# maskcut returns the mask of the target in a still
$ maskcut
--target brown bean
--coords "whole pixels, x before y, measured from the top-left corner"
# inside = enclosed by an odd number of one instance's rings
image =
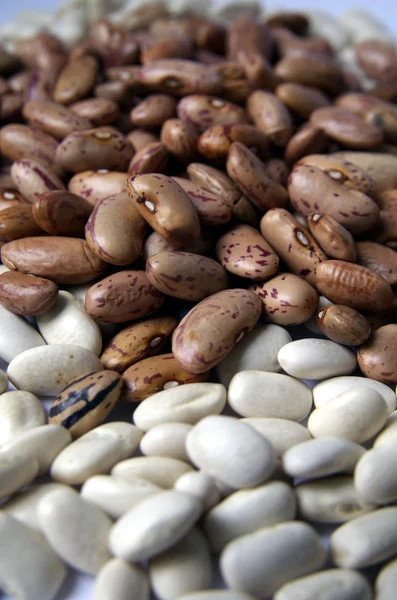
[[[3,262],[10,270],[16,270],[50,279],[59,284],[75,284],[86,283],[93,280],[101,274],[106,265],[93,254],[85,240],[67,237],[51,236],[47,237],[29,237],[9,242],[2,247],[1,256]]]
[[[369,76],[382,81],[391,81],[397,79],[397,54],[395,48],[387,42],[375,39],[367,39],[358,43],[355,48],[356,57],[359,64]]]
[[[49,134],[58,139],[62,139],[74,131],[88,129],[92,127],[91,123],[87,118],[79,116],[69,108],[55,102],[31,100],[25,104],[23,110],[23,115],[30,125],[44,132]]]
[[[172,177],[188,195],[193,205],[196,209],[201,222],[205,225],[212,226],[220,225],[228,222],[232,217],[232,204],[222,196],[213,193],[203,187],[198,185],[188,179],[177,177]]]
[[[285,146],[293,134],[294,130],[291,115],[286,107],[273,93],[262,90],[257,90],[249,96],[247,103],[247,112],[257,128],[268,137],[271,142],[278,146]]]
[[[190,94],[206,94],[215,95],[221,92],[222,88],[222,81],[220,76],[215,69],[209,66],[187,60],[179,59],[164,59],[154,61],[149,64],[142,67],[139,74],[139,82],[149,89],[170,94],[174,96],[181,97]]]
[[[172,59],[174,58],[189,59],[193,57],[194,47],[192,41],[186,38],[180,37],[173,37],[175,38],[161,39],[157,40],[146,49],[141,52],[141,63],[144,65],[149,65],[153,62],[162,59]]]
[[[49,424],[59,425],[69,430],[72,438],[76,439],[102,423],[113,409],[120,396],[122,385],[121,375],[113,371],[107,370],[88,374],[73,380],[62,391],[54,400],[51,405],[48,418]]]
[[[344,83],[343,74],[341,68],[330,59],[325,56],[312,55],[306,54],[294,54],[283,57],[275,66],[275,73],[284,81],[315,87],[328,94],[336,94],[341,92],[344,87]]]
[[[222,24],[210,21],[204,21],[199,23],[194,33],[194,40],[197,47],[201,49],[223,54],[225,49],[226,29]]]
[[[138,44],[128,33],[124,27],[114,23],[105,18],[98,18],[92,25],[90,29],[92,46],[99,54],[105,67],[109,67],[134,63],[138,59],[139,53],[139,48]]]
[[[114,102],[122,108],[127,109],[131,107],[132,95],[131,86],[126,82],[120,80],[108,81],[96,85],[93,91],[94,98]]]
[[[249,225],[253,227],[258,228],[259,224],[259,218],[258,213],[252,203],[242,194],[237,201],[233,206],[233,217],[237,222]]]
[[[158,142],[159,140],[157,136],[143,129],[135,129],[126,135],[126,136],[130,141],[137,152],[147,145],[154,142]]]
[[[95,127],[99,127],[113,124],[118,119],[120,112],[118,104],[114,101],[103,98],[90,98],[72,104],[69,106],[70,110],[82,119],[88,120],[91,124],[86,128]]]
[[[112,369],[119,372],[123,372],[133,364],[155,354],[158,354],[177,325],[178,319],[171,316],[163,316],[159,317],[152,317],[138,323],[134,323],[117,333],[103,350],[100,359],[102,364],[105,369]]]
[[[12,121],[20,121],[24,100],[22,94],[18,93],[4,93],[0,98],[0,122],[5,123]]]
[[[375,194],[397,187],[397,157],[390,154],[382,153],[376,153],[352,151],[343,151],[335,154],[334,156],[350,162],[359,167],[375,182]]]
[[[397,379],[397,324],[388,324],[373,331],[371,336],[367,342],[358,349],[357,355],[357,359],[359,367],[365,376],[385,383],[390,382],[396,383]]]
[[[13,161],[20,159],[32,158],[43,161],[48,165],[53,165],[57,145],[57,141],[51,136],[26,125],[17,125],[6,125],[0,129],[0,145],[2,155]]]
[[[82,198],[66,191],[60,190],[56,190],[47,192],[38,197],[32,206],[33,216],[35,220],[42,229],[51,235],[77,237],[84,238],[84,231],[85,225],[92,211],[92,206]]]
[[[85,308],[88,314],[92,317],[106,323],[123,323],[128,321],[137,320],[153,313],[160,307],[164,300],[164,295],[151,285],[144,271],[124,270],[113,274],[90,287],[85,298]]]
[[[58,73],[65,63],[67,58],[67,54],[63,42],[54,35],[47,32],[42,32],[28,39],[23,39],[18,42],[15,47],[14,52],[29,68],[34,69],[38,68],[42,70],[49,70]]]
[[[324,252],[331,258],[343,260],[351,262],[355,262],[357,256],[355,242],[353,236],[339,223],[329,215],[317,212],[308,214],[307,220],[310,231]]]
[[[397,108],[394,104],[384,101],[369,94],[359,93],[346,93],[337,98],[336,102],[337,106],[348,110],[362,117],[367,123],[372,124],[380,128],[384,135],[385,141],[395,144],[397,140]]]
[[[291,201],[294,207],[305,216],[313,212],[327,213],[354,235],[370,230],[377,222],[379,215],[379,209],[373,200],[368,196],[356,190],[349,190],[314,165],[307,165],[298,163],[290,173],[288,189]]]
[[[186,192],[172,179],[160,174],[144,174],[130,177],[127,181],[128,191],[139,212],[152,227],[156,231],[168,241],[176,245],[181,246],[188,244],[200,236],[200,224],[197,212]]]
[[[0,211],[11,206],[16,206],[22,204],[27,204],[26,199],[15,189],[13,185],[9,187],[0,188]]]
[[[228,201],[233,205],[238,201],[241,196],[241,194],[231,179],[223,172],[208,165],[200,163],[190,163],[187,168],[187,172],[191,180],[205,188],[214,194],[218,194]]]
[[[363,149],[371,149],[380,145],[383,140],[383,135],[380,128],[370,123],[367,123],[364,119],[348,110],[338,107],[326,107],[317,109],[311,113],[310,120],[315,126],[320,128],[332,139],[350,148]]]
[[[127,190],[127,181],[128,173],[117,172],[106,169],[99,169],[95,171],[90,170],[78,173],[69,180],[68,187],[69,192],[73,193],[83,198],[93,207],[101,200],[109,196],[117,194]]]
[[[239,62],[244,70],[244,74],[252,90],[259,89],[264,89],[274,91],[277,86],[281,81],[275,73],[271,64],[261,53],[252,53],[240,52],[238,58]]]
[[[238,142],[234,142],[230,147],[227,160],[227,173],[245,196],[254,204],[263,211],[276,207],[286,206],[288,199],[288,194],[284,187],[273,181],[266,174],[264,168],[263,162],[258,158],[245,146]]]
[[[60,73],[56,82],[54,93],[54,101],[62,104],[70,104],[87,97],[91,91],[95,83],[97,72],[97,60],[92,56],[86,55],[75,59],[67,64]]]
[[[284,160],[278,158],[274,158],[269,160],[264,163],[265,173],[274,181],[285,187],[287,186],[290,170],[287,164]]]
[[[136,261],[141,251],[144,233],[146,229],[146,222],[141,216],[129,196],[125,191],[103,199],[97,204],[88,220],[85,228],[86,240],[91,249],[99,258],[113,265],[127,265]]]
[[[340,344],[352,346],[358,346],[367,341],[371,333],[371,328],[367,319],[360,313],[356,310],[348,306],[333,304],[319,309],[316,315],[316,323],[322,333],[332,340]]]
[[[309,56],[322,58],[323,57],[329,58],[333,56],[333,51],[327,40],[321,37],[312,36],[305,38],[296,35],[287,29],[280,27],[282,28],[273,28],[272,32],[276,40],[276,42],[278,53],[281,57],[298,56],[302,57]]]
[[[129,164],[128,171],[128,175],[136,175],[146,173],[163,173],[166,169],[169,157],[169,153],[165,146],[160,142],[154,142],[142,148],[133,155]]]
[[[61,142],[57,148],[55,158],[58,164],[62,165],[66,170],[76,173],[91,169],[111,169],[122,171],[126,169],[133,154],[134,150],[130,141],[123,135],[115,129],[110,127],[103,127],[81,131],[77,131],[69,135]]]
[[[272,322],[282,326],[288,326],[301,324],[308,320],[314,313],[318,305],[318,294],[310,284],[301,277],[291,273],[281,273],[265,282],[256,284],[249,289],[256,293],[263,303],[263,315]]]
[[[365,241],[356,243],[357,253],[357,263],[377,273],[381,276],[391,285],[395,285],[397,282],[397,252],[386,246],[369,241]]]
[[[201,132],[214,125],[223,125],[248,124],[247,117],[244,110],[235,104],[226,101],[221,98],[205,95],[188,95],[179,101],[177,108],[177,113],[179,118],[193,123]]]
[[[163,251],[183,251],[198,254],[206,254],[212,251],[214,244],[214,235],[213,230],[210,229],[206,230],[201,228],[200,237],[187,246],[180,247],[169,242],[155,231],[154,231],[148,236],[144,242],[142,250],[142,259],[145,263],[151,256]]]
[[[278,85],[275,91],[276,97],[282,102],[294,113],[303,119],[308,119],[313,111],[319,108],[331,105],[329,98],[322,92],[318,89],[306,86],[296,83],[283,83]]]
[[[347,305],[357,310],[378,311],[387,308],[393,301],[393,293],[390,286],[385,279],[376,273],[365,267],[351,263],[337,260],[329,260],[322,263],[317,267],[316,282],[317,289],[333,303]]]
[[[383,210],[389,212],[394,212],[397,208],[397,189],[392,189],[378,194],[376,199],[379,207]]]
[[[229,289],[217,293],[207,298],[192,308],[175,329],[172,340],[172,351],[177,361],[185,368],[194,373],[204,373],[223,360],[243,337],[254,327],[260,316],[262,307],[260,299],[251,291],[242,289]]]
[[[176,117],[177,101],[171,96],[164,94],[151,94],[137,104],[130,112],[130,119],[133,125],[137,127],[141,127],[145,129],[156,129],[161,127],[166,120]]]
[[[199,152],[209,160],[213,160],[222,161],[226,160],[230,147],[233,142],[239,142],[246,146],[249,150],[263,159],[267,155],[268,149],[268,144],[267,137],[256,127],[249,125],[238,124],[236,125],[213,125],[203,132],[198,141],[197,146]]]
[[[261,54],[270,59],[272,55],[274,44],[273,36],[271,30],[264,24],[247,15],[239,14],[233,21],[229,29],[226,41],[226,56],[230,61],[238,60],[240,53],[251,54]]]
[[[260,224],[260,230],[263,236],[275,251],[280,258],[288,265],[292,272],[302,277],[312,285],[315,286],[316,282],[316,270],[321,262],[327,260],[326,256],[310,233],[302,227],[300,223],[292,215],[283,209],[271,209],[262,218]]]
[[[208,372],[197,374],[189,371],[179,364],[172,353],[150,357],[142,360],[129,367],[122,375],[124,386],[122,397],[123,400],[129,402],[140,402],[146,398],[160,391],[181,385],[205,381],[208,379]]]
[[[223,97],[230,102],[238,104],[244,104],[253,90],[253,85],[248,79],[244,78],[239,80],[227,79],[223,82]]]
[[[161,141],[170,153],[182,162],[190,162],[197,159],[199,155],[197,149],[197,145],[199,138],[199,131],[194,125],[186,121],[179,119],[168,119],[163,125],[161,132]]]
[[[0,304],[10,311],[14,313],[26,316],[34,316],[42,313],[52,308],[56,301],[58,293],[58,287],[54,282],[40,277],[36,277],[15,271],[9,271],[0,274]]]
[[[11,166],[11,175],[19,191],[28,202],[34,203],[38,197],[47,192],[58,190],[66,190],[63,183],[51,168],[44,163],[30,158],[16,160]]]
[[[289,12],[280,11],[272,14],[266,17],[266,24],[271,28],[277,27],[281,27],[289,30],[297,34],[302,36],[306,35],[309,27],[310,22],[308,17],[304,14],[296,12]]]
[[[312,154],[304,157],[299,161],[299,164],[311,165],[320,169],[332,179],[345,187],[345,188],[359,191],[371,197],[375,196],[375,182],[366,172],[358,166],[350,162],[334,156],[335,155]]]
[[[207,257],[185,252],[163,251],[149,258],[146,262],[146,274],[151,284],[160,291],[169,296],[191,301],[200,301],[209,296],[228,287],[228,277],[224,268],[217,262]]]
[[[322,129],[315,127],[309,122],[307,122],[291,137],[285,149],[284,156],[285,160],[289,163],[292,164],[308,154],[313,154],[323,152],[325,151],[328,145],[328,139]]]
[[[4,208],[0,213],[0,245],[14,240],[18,240],[22,238],[34,236],[42,236],[44,232],[34,219],[32,212],[32,206],[26,203],[20,203]]]
[[[266,280],[273,276],[278,270],[279,262],[278,257],[266,241],[255,228],[246,225],[237,225],[221,236],[218,241],[216,247],[216,254],[219,261],[227,271],[244,278],[256,281]]]

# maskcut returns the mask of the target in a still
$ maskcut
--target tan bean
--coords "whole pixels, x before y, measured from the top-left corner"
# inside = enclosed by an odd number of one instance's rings
[[[172,353],[169,353],[144,359],[129,367],[122,375],[124,386],[122,397],[123,400],[129,402],[140,402],[146,398],[160,391],[181,385],[191,383],[202,382],[208,380],[208,372],[198,374],[191,372],[180,365]]]
[[[145,129],[156,129],[161,127],[165,121],[176,117],[177,101],[171,96],[164,94],[151,94],[137,104],[130,112],[130,119],[133,125],[137,127],[141,127]]]
[[[120,193],[127,190],[127,180],[128,174],[114,171],[110,171],[107,169],[99,169],[95,171],[91,170],[81,172],[75,175],[69,180],[68,187],[69,192],[82,197],[93,207],[100,201],[106,197]]]
[[[136,320],[149,315],[156,311],[164,301],[164,295],[151,285],[145,273],[141,271],[125,270],[113,274],[90,287],[85,298],[85,309],[90,316],[103,322],[112,323],[122,323],[129,321]]]
[[[268,279],[276,273],[279,265],[279,258],[265,240],[256,229],[247,225],[237,225],[221,236],[218,240],[216,247],[217,258],[226,270],[241,277],[256,281]]]
[[[232,217],[232,204],[222,196],[217,195],[187,179],[178,177],[172,177],[188,195],[193,205],[196,209],[201,222],[205,225],[212,226],[220,225],[228,222]]]
[[[248,15],[240,14],[233,21],[229,29],[226,42],[226,55],[229,60],[238,60],[241,52],[249,55],[258,53],[270,59],[272,54],[274,43],[272,32],[265,24],[260,22]]]
[[[65,63],[67,58],[67,54],[64,45],[56,36],[46,32],[42,32],[27,39],[23,39],[18,42],[14,50],[16,56],[20,57],[27,66],[32,69],[50,70],[58,73]]]
[[[129,164],[128,171],[128,175],[135,175],[147,173],[163,173],[166,169],[169,157],[169,153],[165,146],[160,142],[154,142],[142,148],[133,155]]]
[[[221,92],[222,88],[222,79],[215,69],[209,66],[187,60],[179,59],[165,59],[153,61],[149,64],[142,67],[139,74],[139,82],[149,89],[170,94],[174,96],[181,97],[190,94],[206,94],[215,95]]]
[[[24,203],[20,203],[1,210],[0,215],[0,245],[14,240],[18,240],[22,238],[34,236],[40,236],[44,233],[33,217],[31,205]]]
[[[341,92],[344,87],[344,82],[341,68],[333,61],[325,56],[312,55],[306,54],[294,54],[283,57],[276,65],[274,69],[276,74],[284,81],[315,87],[328,94],[336,94]]]
[[[187,172],[191,180],[205,188],[214,194],[219,194],[234,205],[242,195],[231,179],[223,172],[208,165],[200,163],[190,163],[187,167]]]
[[[43,230],[52,235],[76,237],[84,237],[84,231],[85,225],[92,211],[92,206],[85,199],[63,190],[53,190],[45,193],[38,197],[32,206],[33,216],[35,220]]]
[[[247,103],[247,112],[257,128],[268,137],[271,142],[278,146],[285,146],[293,134],[294,129],[291,116],[285,105],[272,93],[262,90],[257,90],[249,96]]]
[[[12,161],[29,158],[36,159],[44,162],[48,165],[53,164],[57,145],[57,141],[51,136],[26,125],[6,125],[0,129],[0,145],[2,155]]]
[[[141,216],[129,196],[125,191],[103,199],[97,204],[88,220],[85,228],[86,240],[92,251],[100,258],[113,265],[127,265],[136,261],[141,251],[144,233],[146,229],[146,222]]]
[[[28,204],[25,199],[15,188],[13,183],[8,187],[0,188],[0,211],[12,206],[17,206],[23,204]]]
[[[149,65],[153,62],[163,59],[171,59],[175,58],[188,59],[192,58],[194,48],[191,40],[181,37],[173,37],[175,38],[161,39],[157,40],[141,53],[141,63],[144,65]]]
[[[337,180],[331,178],[317,167],[298,163],[290,173],[288,189],[291,201],[294,207],[305,216],[313,212],[327,213],[354,235],[370,230],[378,220],[379,210],[374,201],[368,196],[356,190],[350,190],[339,184]]]
[[[396,344],[397,340],[397,324],[388,324],[373,331],[371,336],[367,342],[358,349],[357,358],[359,367],[365,376],[378,381],[395,383],[397,380],[397,348]]]
[[[397,157],[386,153],[376,153],[352,151],[343,151],[335,154],[334,156],[353,163],[365,171],[368,176],[372,178],[375,183],[375,190],[377,194],[397,187]]]
[[[126,169],[133,154],[134,150],[130,141],[123,135],[114,128],[106,127],[98,128],[81,131],[77,131],[69,135],[61,142],[57,148],[55,158],[58,163],[67,170],[76,173],[91,169],[111,169],[122,171]]]
[[[26,316],[33,316],[38,315],[52,308],[56,301],[58,293],[57,285],[53,282],[44,278],[36,277],[15,271],[8,271],[0,274],[0,303],[8,310],[14,313]]]
[[[313,154],[303,157],[298,163],[314,166],[320,169],[332,179],[345,187],[345,188],[359,191],[371,197],[375,195],[375,182],[365,171],[355,164],[332,155]]]
[[[351,262],[355,262],[357,254],[354,238],[344,227],[329,215],[317,212],[308,215],[307,220],[310,231],[320,246],[329,257]]]
[[[227,79],[223,82],[223,97],[230,102],[238,104],[244,104],[253,90],[253,85],[248,79],[244,78],[239,80]]]
[[[190,162],[197,159],[199,155],[197,149],[197,145],[199,138],[199,131],[194,125],[186,121],[179,119],[168,119],[163,125],[161,132],[161,141],[170,153],[182,162]]]
[[[46,278],[60,284],[75,284],[86,283],[98,277],[104,269],[106,265],[94,255],[85,241],[77,238],[51,236],[53,237],[27,237],[23,239],[12,241],[4,245],[1,252],[2,261],[10,270],[17,270]]]
[[[339,97],[336,102],[337,106],[351,111],[362,117],[367,123],[372,124],[380,128],[384,135],[385,141],[395,144],[397,140],[397,107],[393,104],[382,100],[371,95],[362,93],[347,93]]]
[[[389,212],[394,212],[397,208],[397,189],[393,189],[379,193],[376,198],[378,206],[382,209]]]
[[[169,242],[154,230],[144,241],[142,251],[142,260],[144,261],[148,260],[151,256],[163,251],[178,251],[180,250],[192,253],[201,254],[207,254],[211,252],[215,242],[213,229],[201,229],[200,237],[189,245],[181,247]]]
[[[397,252],[386,246],[369,241],[365,241],[356,243],[357,253],[357,263],[377,273],[381,276],[391,285],[395,285],[397,282]]]
[[[395,48],[387,42],[383,42],[375,39],[367,39],[358,43],[355,48],[356,57],[359,64],[369,76],[382,81],[391,81],[397,79],[397,54]]]
[[[105,67],[115,66],[134,63],[138,59],[139,53],[139,47],[137,42],[129,35],[125,28],[105,18],[99,18],[93,24],[90,31],[92,45],[101,57]]]
[[[129,92],[129,96],[131,96],[131,93],[140,93],[144,91],[144,87],[139,82],[138,78],[140,71],[140,67],[137,65],[126,65],[124,66],[114,67],[106,69],[106,77],[109,81],[109,83],[114,83],[118,82],[123,84]]]
[[[121,108],[126,109],[130,108],[131,104],[131,96],[132,92],[131,87],[128,83],[120,80],[116,80],[114,81],[108,81],[98,84],[94,87],[93,94],[94,98],[113,102],[118,104]]]
[[[198,141],[197,146],[200,153],[208,159],[213,160],[222,161],[226,160],[230,147],[233,142],[239,142],[246,146],[249,150],[261,158],[265,158],[268,151],[268,143],[266,135],[251,125],[238,124],[234,125],[213,125],[203,132]]]
[[[364,119],[350,111],[339,107],[325,107],[314,110],[311,114],[310,119],[311,123],[320,128],[332,139],[350,148],[357,149],[371,149],[380,145],[383,140],[383,135],[381,129],[373,124],[366,122]]]
[[[263,162],[258,158],[245,146],[238,142],[234,142],[230,147],[227,160],[227,173],[246,197],[259,208],[265,211],[276,206],[278,207],[285,206],[288,200],[288,194],[284,187],[273,181],[266,174],[264,168]]]
[[[118,104],[114,101],[103,98],[90,98],[72,104],[69,106],[70,110],[81,118],[86,119],[92,124],[87,127],[88,128],[92,126],[97,127],[109,125],[113,124],[119,116],[120,112]]]
[[[56,82],[54,93],[54,101],[63,104],[70,104],[79,100],[86,98],[89,94],[94,86],[97,73],[97,60],[92,56],[86,55],[75,59],[67,64],[60,73]]]
[[[348,306],[332,304],[318,310],[316,316],[316,323],[322,333],[332,340],[340,344],[352,346],[359,346],[367,341],[371,333],[371,328],[367,319],[360,313],[356,310]]]
[[[315,127],[309,122],[307,122],[291,137],[285,149],[284,158],[288,163],[292,164],[308,154],[312,154],[325,151],[328,145],[328,139],[322,129]]]
[[[261,53],[251,53],[239,52],[238,59],[244,70],[244,73],[249,85],[253,90],[258,89],[264,89],[274,91],[277,86],[281,81],[275,73],[271,64]]]
[[[318,89],[306,86],[296,83],[281,83],[275,90],[276,97],[282,102],[294,113],[302,119],[308,119],[313,111],[319,108],[331,105],[329,98],[322,92]]]
[[[157,136],[143,129],[135,129],[126,135],[126,136],[130,141],[137,152],[147,145],[154,142],[158,142],[159,140]]]
[[[51,168],[43,162],[30,158],[16,160],[12,165],[11,170],[11,174],[17,188],[22,195],[28,202],[33,203],[43,194],[56,190],[66,190],[63,183]]]
[[[327,260],[317,267],[316,284],[317,289],[332,302],[339,304],[344,304],[358,310],[378,311],[387,308],[393,301],[393,293],[390,286],[385,279],[376,273],[362,266],[347,262],[336,260]]]
[[[376,242],[383,244],[389,244],[395,247],[397,239],[397,211],[391,210],[381,210],[379,214],[379,218],[377,224],[375,228],[372,232],[372,239]]]
[[[133,364],[160,352],[169,337],[178,323],[178,319],[171,316],[166,316],[162,317],[153,317],[131,325],[122,330],[116,334],[104,349],[100,357],[100,361],[105,369],[112,369],[119,372],[123,372]]]
[[[214,125],[224,125],[229,126],[237,124],[248,124],[247,117],[244,110],[235,104],[226,101],[221,98],[205,95],[188,95],[179,101],[177,108],[177,113],[179,118],[193,123],[201,132]]]
[[[207,257],[185,252],[163,251],[149,258],[146,262],[146,274],[151,284],[160,291],[169,296],[191,301],[200,301],[209,296],[226,288],[228,284],[228,278],[225,269],[217,262]]]
[[[233,206],[233,216],[236,221],[245,224],[258,228],[259,224],[259,218],[258,214],[253,205],[243,194]]]
[[[254,327],[260,316],[262,307],[260,299],[251,291],[242,289],[229,289],[217,293],[202,301],[189,311],[174,331],[172,342],[172,351],[177,361],[185,368],[195,373],[204,373],[223,360],[243,337]]]
[[[198,214],[189,197],[186,193],[173,179],[160,174],[144,174],[130,177],[127,182],[128,191],[139,212],[148,223],[161,235],[168,241],[176,245],[181,246],[188,244],[200,236],[200,224]]]
[[[260,225],[261,233],[278,255],[288,266],[292,272],[302,277],[312,285],[315,286],[316,282],[316,270],[321,262],[328,259],[309,232],[303,228],[299,222],[287,211],[283,209],[271,209],[262,218]]]
[[[114,407],[119,398],[122,387],[122,381],[120,375],[114,371],[106,370],[88,374],[71,381],[53,401],[49,410],[48,423],[60,425],[69,431],[73,439],[80,437],[103,422]]]
[[[281,273],[265,282],[256,284],[250,288],[253,291],[258,295],[262,302],[263,306],[263,314],[272,322],[282,326],[297,325],[305,322],[313,315],[318,305],[318,294],[310,284],[302,278],[292,273]]]
[[[287,185],[290,171],[289,167],[285,161],[276,157],[265,162],[264,165],[266,174],[274,181],[278,183],[284,187]]]
[[[30,100],[24,104],[23,115],[30,125],[44,132],[49,134],[58,139],[62,139],[74,131],[88,129],[92,127],[91,121],[84,117],[78,115],[69,108],[55,102],[46,102],[34,100]]]

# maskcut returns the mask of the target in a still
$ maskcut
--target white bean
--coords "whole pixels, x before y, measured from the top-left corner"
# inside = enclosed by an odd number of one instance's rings
[[[268,440],[274,448],[277,457],[281,457],[286,450],[300,443],[311,439],[310,434],[306,427],[298,423],[286,419],[274,418],[245,418],[240,421],[251,426]]]
[[[137,565],[133,565],[121,559],[114,558],[104,565],[96,577],[93,600],[150,600],[150,594],[149,579],[144,569]]]
[[[354,376],[343,376],[324,380],[313,387],[313,397],[316,408],[320,408],[330,400],[336,397],[352,388],[359,387],[371,388],[381,394],[388,406],[388,412],[391,413],[396,409],[396,403],[397,399],[395,391],[383,383],[378,381],[362,377]]]
[[[0,341],[0,357],[5,361],[9,363],[19,355],[30,349],[41,346],[45,346],[45,342],[42,337],[26,319],[9,311],[0,304],[0,328],[1,332]]]
[[[278,359],[281,366],[288,374],[298,378],[315,379],[322,379],[350,373],[356,368],[357,364],[356,355],[346,347],[329,340],[306,338],[291,342],[282,347],[278,354]]]
[[[21,391],[12,391],[4,393],[0,397],[0,445],[14,438],[23,432],[38,426],[45,424],[46,417],[43,405],[38,398],[29,392]]]
[[[391,504],[397,502],[397,446],[386,446],[372,449],[366,452],[360,459],[355,467],[354,478],[354,483],[358,496],[365,502],[379,505],[384,504]]]
[[[189,461],[185,446],[186,438],[193,426],[185,423],[162,423],[149,430],[143,437],[140,444],[140,449],[143,454],[148,456],[150,455],[165,456],[178,459],[184,461]]]
[[[274,600],[310,600],[320,598],[324,600],[372,600],[372,591],[370,585],[363,575],[355,571],[347,569],[330,569],[330,570],[317,573],[297,579],[282,586],[274,596]]]
[[[194,471],[192,466],[183,461],[169,457],[159,456],[151,456],[147,457],[135,457],[118,463],[112,470],[112,476],[123,479],[127,481],[142,478],[164,488],[169,488],[173,487],[177,479],[185,473]]]

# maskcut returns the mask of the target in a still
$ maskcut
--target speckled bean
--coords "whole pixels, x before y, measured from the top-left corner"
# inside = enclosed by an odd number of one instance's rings
[[[92,211],[92,207],[90,203],[81,197],[66,191],[60,190],[52,190],[44,193],[35,199],[32,209],[33,216],[38,225],[46,232],[52,235],[60,235],[83,238],[85,225]]]
[[[165,171],[169,160],[169,153],[166,147],[160,142],[154,142],[142,148],[133,155],[128,167],[128,175],[135,175],[149,173],[161,173]]]
[[[101,200],[110,196],[115,195],[127,190],[127,178],[128,174],[115,171],[110,171],[107,169],[99,169],[95,171],[86,171],[76,174],[69,180],[68,187],[69,192],[82,197],[93,207]]]
[[[214,125],[205,130],[200,137],[197,143],[197,147],[200,153],[209,160],[222,161],[226,161],[230,147],[233,142],[239,142],[245,145],[251,151],[260,158],[265,158],[268,150],[268,143],[266,135],[253,126],[246,124],[236,124],[232,125]]]
[[[176,117],[177,101],[171,96],[164,94],[151,94],[139,102],[130,112],[130,120],[135,127],[141,127],[144,129],[156,129],[161,127],[166,120]]]
[[[97,61],[92,55],[84,55],[69,62],[61,71],[56,82],[53,98],[58,103],[67,105],[87,97],[94,86],[97,72]]]
[[[24,203],[19,204],[15,204],[0,211],[0,246],[8,242],[26,237],[39,236],[43,235],[45,233],[35,220],[33,216],[31,205]]]
[[[196,126],[189,122],[177,118],[165,121],[161,130],[161,141],[168,151],[183,163],[187,163],[193,160],[197,160],[199,155],[197,148],[197,145],[200,133]]]
[[[89,129],[92,127],[91,121],[83,116],[78,115],[67,107],[55,102],[48,101],[30,100],[24,104],[23,111],[23,115],[30,125],[61,140],[74,131],[78,130]]]
[[[247,112],[257,128],[268,137],[271,142],[278,146],[285,146],[293,133],[293,125],[291,116],[287,108],[273,93],[262,90],[257,90],[249,96],[247,103]]]
[[[113,124],[118,118],[120,111],[118,104],[111,100],[103,98],[91,98],[70,104],[69,106],[70,110],[82,119],[86,119],[95,127]],[[90,124],[87,128],[91,126]]]
[[[247,124],[247,117],[244,110],[237,105],[214,96],[198,95],[188,95],[179,101],[177,109],[178,117],[193,123],[201,132],[214,125],[224,125],[231,126],[237,124]]]
[[[53,165],[57,144],[56,139],[51,136],[31,127],[27,125],[22,125],[17,124],[13,125],[7,125],[1,128],[0,135],[0,141],[2,154],[9,159],[15,161],[19,159],[26,159],[30,158],[42,161],[49,166]]]
[[[13,163],[11,167],[11,175],[17,188],[22,195],[28,202],[33,203],[40,195],[53,190],[64,190],[65,188],[63,183],[51,168],[38,160],[26,158],[21,158]]]
[[[222,87],[222,80],[217,71],[209,66],[188,60],[178,59],[161,59],[152,62],[142,67],[139,73],[139,82],[150,90],[158,91],[180,97],[192,94],[206,94],[215,95],[221,91]]]
[[[357,358],[359,367],[365,376],[383,382],[393,382],[397,381],[397,363],[395,350],[397,325],[393,324],[389,324],[381,327],[375,330],[367,342],[359,348]]]
[[[357,255],[356,245],[352,236],[349,231],[328,214],[318,213],[312,213],[307,216],[307,220],[310,231],[324,252],[331,258],[353,262],[355,262]]]

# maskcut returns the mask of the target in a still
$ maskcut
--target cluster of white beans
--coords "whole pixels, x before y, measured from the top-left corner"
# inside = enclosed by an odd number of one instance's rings
[[[149,600],[151,592],[160,600],[248,600],[271,597],[278,600],[394,600],[397,596],[397,418],[395,390],[384,383],[352,374],[358,365],[353,350],[322,337],[313,320],[307,321],[302,338],[292,342],[291,331],[277,324],[258,325],[216,367],[217,382],[197,382],[168,388],[143,400],[133,412],[133,422],[111,420],[77,436],[58,424],[48,423],[41,397],[57,396],[73,381],[100,389],[113,409],[120,394],[121,383],[110,374],[107,388],[99,380],[103,376],[101,329],[81,306],[90,283],[60,291],[55,306],[37,317],[36,326],[0,305],[0,357],[9,364],[7,373],[0,372],[0,589],[20,600],[55,600],[71,569],[95,577],[94,600]],[[104,14],[121,23],[124,13],[143,3],[130,1],[124,6],[117,0],[73,0],[53,15],[36,12],[0,29],[0,38],[9,46],[46,28],[71,45],[85,35],[88,24]],[[353,10],[339,20],[321,12],[310,13],[312,34],[327,38],[340,57],[370,88],[372,84],[354,62],[353,44],[366,38],[388,40],[388,32],[373,16]],[[194,7],[214,18],[228,20],[240,12],[258,16],[262,9],[257,2],[201,2]],[[214,590],[214,556],[226,588]],[[170,0],[171,10],[178,14],[190,6],[188,0]],[[319,533],[332,526],[329,542],[325,545]],[[365,569],[377,565],[375,576]],[[84,379],[87,373],[94,373],[89,383]],[[8,391],[10,381],[18,391]],[[314,381],[314,388],[301,379]]]

